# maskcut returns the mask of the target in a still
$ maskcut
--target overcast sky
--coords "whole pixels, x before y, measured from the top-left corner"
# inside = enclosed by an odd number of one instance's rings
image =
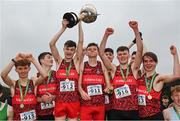
[[[172,57],[169,50],[170,45],[174,44],[178,49],[179,54],[180,52],[180,0],[0,0],[0,72],[18,52],[28,52],[33,53],[36,58],[42,52],[46,51],[50,51],[49,46],[49,42],[55,33],[60,29],[61,25],[61,21],[64,13],[69,12],[74,12],[78,14],[83,5],[88,4],[93,4],[96,8],[98,13],[100,14],[95,22],[90,24],[83,23],[84,35],[85,35],[85,39],[84,47],[90,42],[95,42],[99,44],[102,38],[104,32],[107,27],[111,27],[115,30],[114,34],[110,37],[108,41],[107,46],[113,48],[115,52],[117,48],[122,45],[127,45],[133,40],[134,36],[133,32],[128,25],[128,21],[132,20],[136,20],[139,24],[139,28],[143,35],[144,42],[148,49],[149,50],[154,52],[158,55],[159,63],[156,70],[160,73],[172,73]],[[78,39],[77,26],[66,30],[57,44],[59,50],[62,55],[62,51],[63,43],[67,40],[71,39],[77,42]],[[9,75],[14,79],[18,78],[15,72],[13,71]],[[32,71],[29,76],[35,75],[36,70],[32,67]],[[136,50],[135,46],[131,51]],[[117,63],[116,57],[114,63],[118,64]]]

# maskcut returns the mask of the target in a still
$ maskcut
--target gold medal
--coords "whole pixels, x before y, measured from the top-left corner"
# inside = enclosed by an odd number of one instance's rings
[[[24,108],[24,104],[20,104],[20,108]]]
[[[68,82],[69,80],[67,77],[65,81]]]
[[[152,96],[150,95],[148,95],[148,99],[151,100],[152,98]]]

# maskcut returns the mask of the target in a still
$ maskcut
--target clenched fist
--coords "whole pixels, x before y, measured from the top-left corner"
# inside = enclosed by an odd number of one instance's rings
[[[138,29],[138,22],[136,21],[129,21],[129,25],[134,31],[134,29]]]
[[[170,50],[172,55],[173,55],[177,54],[177,50],[175,46],[173,45],[171,45]]]
[[[114,29],[112,28],[107,28],[105,31],[105,35],[109,35],[108,36],[114,33]]]

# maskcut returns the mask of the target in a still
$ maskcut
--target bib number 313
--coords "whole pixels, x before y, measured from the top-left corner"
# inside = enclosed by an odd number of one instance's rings
[[[36,114],[35,110],[30,110],[32,111],[28,111],[26,112],[20,113],[20,116],[21,120],[25,121],[29,120],[28,121],[37,119],[36,118]]]

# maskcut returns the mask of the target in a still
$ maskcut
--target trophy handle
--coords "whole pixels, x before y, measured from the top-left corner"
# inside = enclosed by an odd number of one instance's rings
[[[63,15],[63,19],[65,19],[70,23],[66,25],[68,26],[66,27],[71,28],[77,24],[79,20],[78,21],[78,16],[73,12],[68,12]]]

